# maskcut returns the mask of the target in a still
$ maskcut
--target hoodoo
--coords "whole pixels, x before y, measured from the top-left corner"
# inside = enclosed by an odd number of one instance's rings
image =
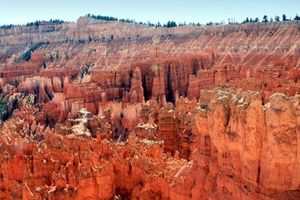
[[[300,26],[298,21],[255,22],[240,24],[223,24],[215,26],[197,26],[159,27],[116,21],[106,21],[88,17],[80,17],[76,23],[44,23],[0,29],[0,85],[1,89],[0,104],[0,199],[192,199],[300,199],[300,128],[300,80]]]

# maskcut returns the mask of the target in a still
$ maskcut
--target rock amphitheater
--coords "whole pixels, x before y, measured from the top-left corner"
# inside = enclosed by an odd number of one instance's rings
[[[47,199],[112,199],[116,200],[127,199],[200,200],[216,199],[247,200],[300,199],[300,141],[300,73],[300,21],[292,21],[210,26],[189,26],[169,28],[158,28],[138,24],[97,20],[81,16],[76,23],[47,24],[0,29],[0,115],[1,121],[0,134],[0,199],[42,200]],[[22,59],[28,52],[31,56],[28,61]]]

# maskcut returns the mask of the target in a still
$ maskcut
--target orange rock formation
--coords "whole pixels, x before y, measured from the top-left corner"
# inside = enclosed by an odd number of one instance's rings
[[[0,199],[299,199],[300,195],[298,127],[300,59],[300,35],[298,22],[247,23],[242,25],[223,25],[212,27],[197,27],[155,28],[142,25],[100,21],[94,19],[81,17],[76,23],[50,24],[33,27],[21,27],[0,30],[0,84],[1,88],[0,111],[1,116],[0,139]],[[32,47],[37,47],[26,62],[21,59]]]

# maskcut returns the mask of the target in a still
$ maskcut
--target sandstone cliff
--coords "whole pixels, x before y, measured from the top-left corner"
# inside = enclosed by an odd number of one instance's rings
[[[212,27],[195,27],[157,28],[142,25],[102,21],[81,17],[74,23],[25,27],[0,30],[0,113],[1,117],[0,138],[0,198],[5,199],[300,199],[298,144],[298,119],[300,59],[300,35],[298,22],[247,23],[242,25],[223,25]]]
[[[101,117],[94,117],[85,110],[80,110],[77,120],[66,121],[63,125],[58,125],[53,130],[16,118],[5,123],[1,130],[1,188],[0,196],[4,198],[25,199],[57,198],[78,199],[86,198],[95,199],[126,198],[159,199],[295,199],[300,197],[299,189],[300,185],[298,174],[299,167],[297,129],[299,96],[288,97],[282,94],[275,94],[270,97],[269,103],[263,106],[260,93],[251,91],[245,92],[239,90],[228,92],[218,90],[208,91],[202,90],[201,95],[204,100],[197,103],[181,98],[176,102],[175,112],[170,104],[148,115],[149,120],[138,126],[125,142],[115,142],[108,140],[112,135],[112,123],[109,112]],[[187,157],[186,152],[190,152],[189,161],[179,157]],[[144,111],[150,108],[144,104],[140,117]],[[157,117],[157,121],[149,119]],[[170,150],[174,153],[169,154]]]
[[[117,22],[107,22],[86,18],[79,18],[77,23],[61,24],[62,28],[55,28],[53,32],[45,32],[42,27],[36,32],[25,30],[30,28],[20,27],[3,31],[1,39],[22,37],[26,40],[31,37],[35,39],[32,43],[42,42],[32,55],[28,62],[13,63],[31,48],[31,42],[20,40],[12,44],[5,42],[0,43],[1,48],[5,55],[0,71],[0,82],[3,87],[7,84],[15,85],[20,83],[28,77],[39,76],[50,78],[59,77],[61,82],[65,78],[69,78],[69,83],[95,83],[106,93],[108,100],[117,99],[122,99],[126,92],[130,92],[132,74],[136,67],[140,68],[142,85],[145,99],[158,98],[159,95],[165,94],[168,101],[174,101],[176,91],[181,95],[191,98],[199,98],[201,89],[212,89],[216,87],[229,88],[240,88],[260,91],[266,100],[275,92],[280,92],[290,96],[299,92],[298,78],[299,70],[299,35],[298,24],[294,22],[250,23],[239,25],[223,25],[215,27],[196,27],[156,28],[140,25]],[[68,30],[75,33],[76,37],[66,36],[54,36],[58,34],[67,34]],[[118,34],[121,36],[111,39],[110,36]],[[42,41],[43,37],[49,38],[48,42]],[[102,37],[105,30],[111,32]],[[64,84],[60,90],[64,92]],[[31,36],[25,37],[25,32]],[[14,46],[13,50],[9,49]]]

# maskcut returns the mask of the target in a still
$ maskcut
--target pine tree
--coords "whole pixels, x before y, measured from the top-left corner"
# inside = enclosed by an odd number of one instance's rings
[[[286,16],[284,13],[282,16],[282,21],[287,21]]]
[[[267,15],[264,15],[262,22],[263,21],[264,22],[268,22],[268,18]]]

